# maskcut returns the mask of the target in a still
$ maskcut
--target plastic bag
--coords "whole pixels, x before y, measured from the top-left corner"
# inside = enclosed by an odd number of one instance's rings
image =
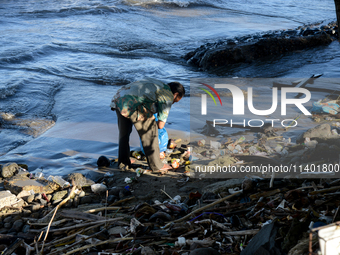
[[[168,143],[168,134],[165,128],[161,128],[163,129],[158,129],[158,140],[160,152],[166,151]],[[140,141],[141,151],[145,154],[142,144],[141,139]],[[155,121],[158,121],[157,114],[154,114],[155,118]]]
[[[319,101],[313,103],[313,107],[311,111],[315,113],[328,113],[334,115],[336,115],[338,113],[340,106],[338,104],[334,103],[331,101],[326,103],[322,103]]]

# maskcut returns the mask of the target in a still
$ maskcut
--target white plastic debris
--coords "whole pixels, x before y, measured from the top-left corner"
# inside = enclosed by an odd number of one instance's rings
[[[210,141],[210,148],[213,149],[220,149],[221,147],[221,143],[219,142],[214,141]]]
[[[234,188],[229,188],[228,191],[230,194],[234,194],[240,191],[243,191],[238,187]]]
[[[92,186],[91,184],[91,189],[93,193],[102,193],[107,191],[107,186],[103,184],[93,184]]]
[[[282,151],[283,147],[281,145],[277,145],[274,150],[278,153],[280,153]]]
[[[336,255],[340,254],[340,230],[339,226],[334,225],[332,226],[326,227],[318,231],[319,240],[320,248],[322,255]]]
[[[173,199],[176,203],[180,203],[181,201],[181,196],[180,195],[176,195]]]
[[[186,245],[186,241],[185,237],[178,237],[178,241],[177,242],[179,246],[183,246]]]
[[[276,210],[280,209],[284,209],[285,208],[285,204],[286,200],[284,198],[278,206],[277,206]]]
[[[124,182],[128,184],[132,183],[132,179],[128,177],[126,177],[124,181],[126,181]]]

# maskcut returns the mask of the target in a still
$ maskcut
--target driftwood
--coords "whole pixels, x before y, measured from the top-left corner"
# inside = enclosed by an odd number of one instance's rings
[[[336,186],[334,187],[328,188],[315,191],[309,192],[310,195],[314,195],[319,194],[330,192],[340,189],[340,186]]]
[[[118,238],[110,240],[103,241],[95,244],[86,245],[74,250],[70,251],[66,253],[65,254],[65,255],[69,255],[83,250],[87,250],[86,249],[98,246],[110,243],[113,243],[122,241],[133,240],[132,236],[127,238]]]
[[[102,208],[98,208],[85,211],[84,213],[94,213],[106,210],[119,210],[123,208],[121,207],[108,207],[104,208],[106,207],[100,207]]]
[[[96,224],[100,223],[104,223],[104,225],[107,221],[108,223],[118,221],[123,219],[123,217],[119,217],[119,218],[105,220],[94,222],[85,223],[81,224],[77,224],[73,226],[66,227],[57,229],[53,229],[48,232],[60,232],[72,230],[78,228],[85,227]],[[42,231],[41,230],[37,230],[33,229],[28,231],[35,233]]]
[[[34,252],[34,248],[24,242],[23,241],[22,245],[25,249],[26,251],[25,255],[30,255],[33,250]]]
[[[47,229],[41,250],[40,254],[41,253],[42,254],[44,248],[45,242],[47,238],[51,225],[56,214],[56,213],[60,207],[66,203],[73,195],[74,197],[76,186],[74,182],[72,182],[73,187],[72,188],[68,196],[60,203],[57,206],[54,210],[54,212],[49,224],[47,228]]]
[[[105,224],[105,222],[102,222],[102,223],[94,225],[95,226],[91,226],[85,229],[81,229],[81,230],[75,233],[60,239],[58,239],[54,241],[50,242],[47,245],[46,243],[46,248],[56,245],[59,243],[62,243],[67,241],[71,239],[77,235],[92,229],[100,226]]]
[[[241,194],[241,191],[233,194],[220,199],[210,204],[196,210],[177,220],[170,222],[167,224],[166,224],[164,228],[167,228],[173,223],[181,222],[189,218],[193,215],[199,212],[206,210],[206,209],[211,207],[235,196],[236,195]]]
[[[0,244],[6,244],[13,243],[17,238],[16,236],[12,235],[4,234],[0,234]]]
[[[266,197],[274,195],[283,191],[284,190],[278,189],[274,189],[276,190],[272,190],[258,193],[248,196],[251,197],[249,198],[253,200],[257,200],[261,197]]]
[[[106,209],[108,210],[110,209],[107,209],[113,206],[118,205],[125,202],[135,199],[135,197],[128,197],[130,198],[123,199],[113,203],[114,204],[108,205],[110,206]],[[104,209],[105,211],[105,208]]]
[[[49,223],[39,223],[26,221],[28,222],[26,223],[32,226],[48,226]],[[57,226],[65,222],[69,221],[69,219],[63,219],[61,220],[52,222],[51,226]]]
[[[102,230],[90,236],[87,236],[76,242],[71,245],[64,247],[60,249],[55,249],[55,251],[53,250],[48,254],[50,255],[56,254],[60,254],[60,253],[65,251],[66,249],[70,249],[77,245],[82,243],[84,241],[94,237],[107,230],[105,229]]]
[[[63,210],[60,214],[61,216],[66,218],[77,219],[90,221],[94,221],[105,220],[105,218],[100,216],[94,215],[93,215],[89,213],[80,212],[75,210]]]
[[[257,229],[253,229],[251,230],[247,230],[235,231],[225,232],[221,232],[225,235],[237,236],[248,235],[254,235],[256,234],[261,230]]]
[[[17,248],[22,244],[23,244],[24,240],[19,238],[17,238],[15,242],[10,245],[6,250],[1,253],[3,255],[12,255]]]
[[[219,228],[226,231],[229,231],[229,228],[223,224],[215,221],[214,220],[206,219],[205,220],[197,221],[196,221],[193,223],[200,224],[211,224],[215,227]],[[229,222],[228,225],[231,225]]]

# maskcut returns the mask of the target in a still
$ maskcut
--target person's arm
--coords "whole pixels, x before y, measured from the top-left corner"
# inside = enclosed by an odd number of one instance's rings
[[[158,129],[163,129],[165,124],[165,122],[163,121],[159,120],[157,121]]]

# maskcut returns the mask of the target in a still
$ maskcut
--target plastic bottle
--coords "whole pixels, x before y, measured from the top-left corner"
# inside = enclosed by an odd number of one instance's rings
[[[64,189],[65,188],[66,188],[70,187],[70,183],[66,181],[60,176],[49,176],[47,179],[47,180],[52,181],[53,181],[58,184],[58,185]]]
[[[34,175],[34,176],[36,179],[40,179],[40,178],[44,177],[43,171],[42,167],[41,169],[36,169],[36,171]]]
[[[143,174],[143,172],[144,172],[142,168],[137,168],[136,171],[137,178],[138,177],[142,176],[140,175]]]
[[[178,168],[179,166],[179,159],[172,159],[171,162],[171,166],[174,168]]]
[[[141,158],[141,154],[137,151],[133,151],[132,156],[137,159],[140,160]]]

